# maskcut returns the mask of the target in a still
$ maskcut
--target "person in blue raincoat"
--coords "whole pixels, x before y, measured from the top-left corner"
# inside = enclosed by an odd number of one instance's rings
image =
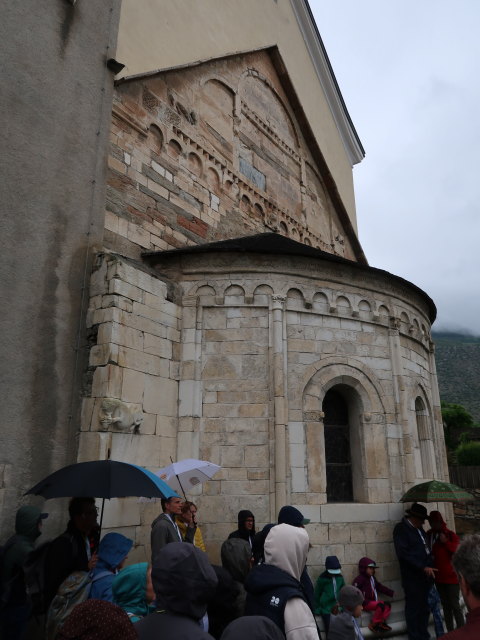
[[[104,536],[100,543],[98,551],[98,560],[92,576],[92,585],[89,598],[94,599],[98,599],[113,602],[112,585],[114,579],[117,573],[123,566],[133,545],[133,541],[120,533],[110,532]]]

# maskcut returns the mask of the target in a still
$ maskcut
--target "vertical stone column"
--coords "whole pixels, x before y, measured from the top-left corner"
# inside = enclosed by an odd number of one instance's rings
[[[390,317],[389,339],[389,343],[391,355],[394,393],[397,416],[402,427],[402,446],[404,461],[402,473],[403,481],[407,483],[412,483],[415,479],[415,471],[413,445],[408,418],[408,404],[401,360],[401,349],[399,333],[399,319]]]
[[[440,479],[449,482],[449,477],[448,462],[447,460],[441,407],[441,403],[438,385],[438,381],[436,369],[435,354],[435,347],[434,342],[429,340],[429,367],[431,391],[432,411],[432,422],[434,431],[433,435],[436,452],[437,469],[438,475]]]
[[[285,380],[284,323],[284,308],[286,296],[274,295],[272,299],[272,331],[273,365],[274,407],[274,421],[275,455],[274,465],[275,469],[275,514],[286,502],[286,481],[287,471],[286,448],[286,420],[287,410],[286,403]]]
[[[183,298],[182,332],[179,383],[179,403],[178,410],[179,422],[177,440],[177,459],[184,458],[199,458],[199,433],[198,426],[202,409],[202,402],[200,372],[201,350],[201,321],[197,329],[197,316],[201,309],[197,307],[197,297],[189,296]]]

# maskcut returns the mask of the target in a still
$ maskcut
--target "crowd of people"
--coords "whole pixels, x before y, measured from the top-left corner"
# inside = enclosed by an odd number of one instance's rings
[[[31,506],[20,507],[16,515],[15,534],[1,549],[0,597],[1,637],[7,640],[29,638],[27,627],[32,616],[41,620],[46,640],[134,639],[234,640],[238,638],[304,640],[362,640],[360,616],[364,610],[371,614],[367,627],[379,637],[392,631],[388,619],[393,591],[378,580],[376,560],[366,557],[358,559],[359,575],[347,586],[338,557],[327,556],[324,570],[313,585],[305,566],[310,545],[305,525],[309,522],[295,506],[282,507],[276,521],[256,531],[254,514],[247,509],[238,513],[238,526],[221,545],[221,567],[209,562],[194,503],[176,497],[162,501],[162,512],[151,525],[151,561],[126,565],[134,541],[119,533],[110,531],[100,540],[94,498],[73,498],[69,505],[69,522],[65,532],[52,541],[36,546],[46,514]],[[447,630],[446,640],[462,640],[480,637],[480,536],[470,536],[459,546],[458,536],[447,528],[441,514],[414,503],[394,530],[393,539],[400,567],[402,586],[405,593],[405,616],[409,640],[429,640],[428,625],[434,590],[442,606]],[[459,601],[460,589],[469,611],[466,624]],[[442,619],[435,604],[437,637],[443,633]],[[317,617],[323,619],[323,632],[317,627]],[[428,519],[431,528],[425,533],[422,525]]]

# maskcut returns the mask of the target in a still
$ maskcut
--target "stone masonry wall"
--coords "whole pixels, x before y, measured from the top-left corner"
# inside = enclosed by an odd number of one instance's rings
[[[268,53],[257,52],[127,82],[117,86],[113,110],[106,209],[105,247],[118,253],[136,258],[145,250],[163,250],[273,230],[329,252],[355,259],[357,255],[342,222],[341,205],[335,205],[326,180],[314,159],[295,118],[292,107]]]
[[[253,510],[259,527],[274,520],[281,505],[292,502],[313,522],[307,527],[313,544],[308,563],[313,577],[321,572],[326,555],[338,555],[348,577],[353,577],[359,557],[371,555],[382,565],[382,576],[389,581],[399,579],[391,532],[404,511],[398,500],[407,488],[423,478],[414,400],[421,393],[428,408],[435,407],[429,333],[415,330],[429,322],[418,298],[374,277],[354,278],[348,267],[302,258],[237,255],[201,255],[178,258],[164,254],[155,270],[108,252],[99,256],[92,280],[89,325],[93,337],[90,358],[91,392],[86,387],[79,460],[108,457],[131,462],[156,470],[173,459],[192,457],[211,460],[223,467],[214,479],[189,494],[199,506],[199,516],[211,559],[218,562],[221,543],[236,526],[236,513],[244,507]],[[352,451],[359,464],[352,467],[356,502],[348,504],[327,503],[322,404],[326,391],[337,385],[350,397]],[[134,559],[148,559],[150,524],[159,511],[159,504],[129,499],[110,502],[106,514],[106,527],[123,531],[135,539]],[[442,456],[430,460],[437,477],[445,477]],[[433,441],[441,442],[434,412],[429,413]],[[405,310],[411,321],[405,328],[397,319]],[[339,278],[346,284],[339,289]]]
[[[175,459],[177,454],[178,402],[178,367],[180,336],[180,308],[169,300],[169,286],[124,258],[109,253],[98,256],[91,282],[91,297],[87,320],[92,343],[88,370],[84,385],[84,396],[78,457],[79,461],[110,458],[144,466],[154,471],[170,463],[170,457]],[[150,524],[161,508],[158,503],[143,503],[134,498],[106,501],[104,523],[106,530],[113,528],[135,540],[135,549],[130,555],[130,561],[142,561],[150,558],[149,541]]]
[[[296,505],[313,521],[308,527],[313,547],[309,556],[310,571],[315,577],[321,571],[326,554],[337,554],[352,578],[361,555],[373,555],[380,564],[387,580],[398,580],[398,569],[392,543],[392,530],[405,508],[397,502],[406,489],[424,477],[416,465],[419,447],[414,398],[421,394],[429,408],[436,406],[429,334],[415,329],[429,322],[418,298],[376,278],[358,278],[345,267],[288,257],[246,256],[233,254],[158,258],[158,272],[181,285],[183,295],[182,339],[186,358],[180,366],[180,398],[184,395],[179,421],[179,457],[204,457],[222,465],[222,471],[195,496],[211,556],[217,560],[220,545],[234,527],[237,510],[248,507],[256,514],[259,527],[275,518],[278,508],[288,502]],[[328,389],[340,383],[355,399],[352,417],[352,449],[361,464],[352,470],[357,490],[354,504],[327,504],[325,484],[322,399]],[[441,433],[434,409],[429,415],[431,437],[441,450]],[[430,460],[437,477],[446,478],[443,457]],[[397,319],[405,309],[412,322],[404,328]]]

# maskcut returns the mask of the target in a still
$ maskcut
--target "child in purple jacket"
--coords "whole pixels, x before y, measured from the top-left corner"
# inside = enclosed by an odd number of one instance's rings
[[[376,563],[370,558],[364,557],[359,560],[359,574],[354,580],[353,585],[359,589],[363,593],[364,597],[363,607],[365,611],[373,611],[372,622],[368,625],[370,630],[377,633],[381,633],[392,630],[386,622],[391,610],[391,605],[379,599],[378,592],[393,598],[394,593],[392,590],[378,582],[375,576]]]

